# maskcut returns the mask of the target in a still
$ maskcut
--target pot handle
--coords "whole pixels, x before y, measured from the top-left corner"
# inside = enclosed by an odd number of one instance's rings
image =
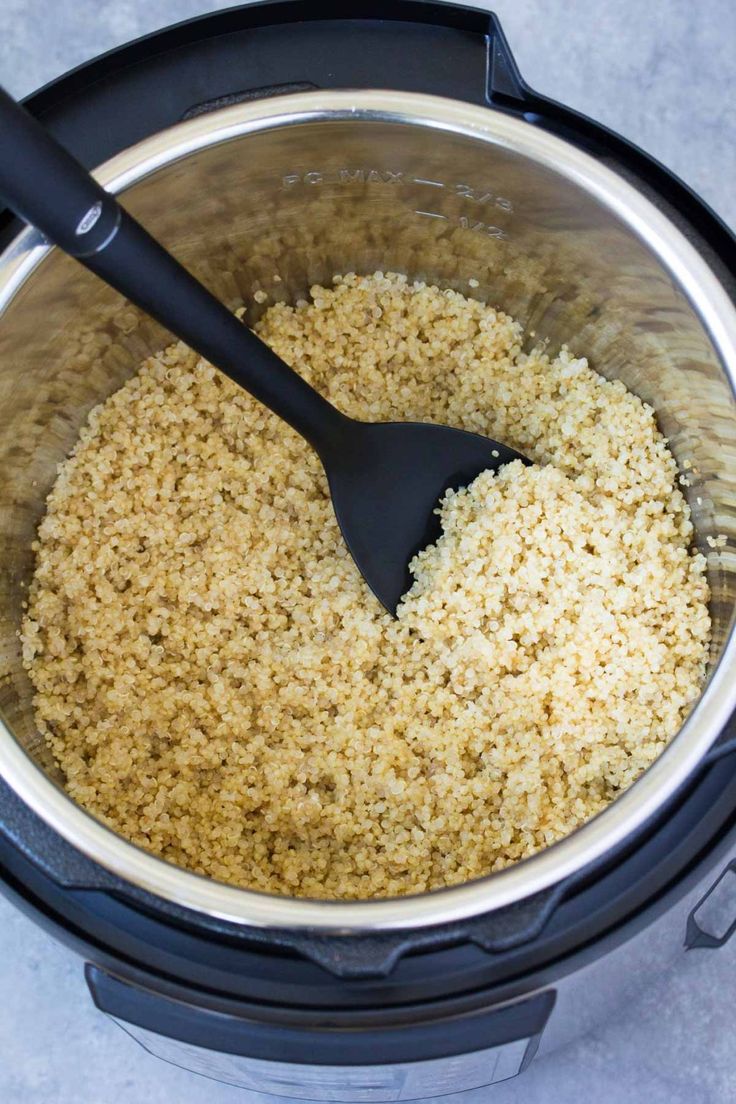
[[[327,15],[309,0],[307,9],[298,2],[268,6],[271,18],[300,13],[292,35],[279,39],[279,50],[272,63],[269,39],[265,39],[257,67],[246,60],[261,28],[254,27],[252,42],[243,40],[245,72],[280,76],[278,83],[263,83],[240,90],[223,92],[188,106],[179,117],[182,121],[239,103],[296,92],[321,89],[388,88],[439,95],[488,106],[520,109],[533,94],[521,77],[498,18],[492,13],[461,7],[441,6],[416,0],[392,0],[388,3],[355,4],[347,20],[338,12]],[[242,78],[244,68],[240,67],[230,80]]]
[[[722,732],[710,748],[704,757],[703,764],[710,764],[728,755],[736,752],[736,712],[730,718],[727,724]]]
[[[736,933],[736,917],[734,913],[733,881],[736,877],[736,858],[727,864],[710,887],[694,906],[688,918],[686,928],[685,946],[688,951],[694,948],[717,949],[725,945]],[[709,916],[703,914],[711,900],[713,915]],[[717,931],[708,930],[713,924],[714,919],[720,922],[720,926],[716,923]]]

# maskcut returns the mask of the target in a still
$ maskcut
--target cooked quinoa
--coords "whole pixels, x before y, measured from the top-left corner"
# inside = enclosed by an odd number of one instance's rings
[[[370,594],[342,543],[318,459],[299,436],[180,343],[147,360],[136,375],[92,413],[71,456],[61,466],[35,543],[36,565],[22,631],[25,664],[36,689],[36,715],[75,799],[121,834],[170,861],[236,885],[295,895],[353,899],[419,892],[495,871],[561,838],[607,805],[647,767],[674,735],[702,685],[710,628],[704,557],[690,550],[692,527],[672,456],[648,405],[565,350],[556,357],[522,351],[522,328],[509,316],[457,293],[379,273],[336,277],[332,288],[313,287],[311,303],[268,308],[258,327],[261,336],[344,412],[368,420],[418,419],[448,423],[504,440],[537,462],[483,473],[468,489],[448,492],[440,508],[444,535],[412,564],[415,580],[394,621]]]

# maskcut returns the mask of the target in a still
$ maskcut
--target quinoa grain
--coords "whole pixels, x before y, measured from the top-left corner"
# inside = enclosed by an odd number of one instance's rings
[[[690,550],[692,527],[674,461],[647,405],[564,350],[555,358],[522,352],[521,326],[499,311],[452,292],[382,273],[336,278],[333,288],[312,288],[312,302],[271,306],[257,326],[262,337],[347,414],[367,418],[441,421],[502,439],[537,461],[530,469],[514,463],[443,499],[441,539],[413,561],[414,583],[393,621],[370,595],[342,543],[318,459],[296,434],[180,343],[147,360],[137,375],[92,413],[71,456],[61,465],[35,545],[36,566],[22,628],[23,655],[35,689],[36,718],[66,776],[69,794],[122,835],[174,863],[237,885],[288,894],[351,899],[402,894],[465,881],[519,860],[570,832],[614,799],[662,752],[700,691],[710,630],[704,556]]]

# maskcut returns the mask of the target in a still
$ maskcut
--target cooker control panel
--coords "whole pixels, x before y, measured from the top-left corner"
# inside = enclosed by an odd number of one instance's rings
[[[341,1013],[303,1009],[271,1009],[266,1016],[255,1006],[175,988],[150,989],[88,963],[85,973],[95,1004],[150,1053],[170,1063],[224,1083],[284,1098],[376,1104],[380,1102],[417,1100],[465,1092],[512,1078],[524,1070],[533,1058],[555,1003],[555,990],[544,990],[516,1001],[499,1004],[477,1004],[463,1008],[432,1004],[402,1005],[399,1013],[386,1009],[381,1024],[376,1024],[376,1009],[366,1021],[351,1016],[341,1029]]]
[[[350,1102],[354,1104],[417,1100],[458,1093],[490,1085],[516,1076],[525,1067],[528,1051],[535,1041],[528,1038],[467,1054],[419,1062],[395,1063],[384,1065],[334,1066],[267,1061],[209,1050],[179,1041],[116,1019],[118,1024],[150,1053],[170,1063],[220,1082],[274,1096],[326,1102]]]

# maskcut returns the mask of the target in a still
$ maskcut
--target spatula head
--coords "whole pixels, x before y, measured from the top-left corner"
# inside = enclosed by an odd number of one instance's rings
[[[369,423],[353,422],[339,450],[323,460],[331,492],[335,513],[347,546],[370,588],[388,611],[395,615],[398,603],[412,583],[408,565],[417,552],[435,541],[440,534],[440,521],[435,511],[445,491],[466,486],[483,471],[517,460],[529,461],[514,449],[480,435],[440,425],[417,423]]]

